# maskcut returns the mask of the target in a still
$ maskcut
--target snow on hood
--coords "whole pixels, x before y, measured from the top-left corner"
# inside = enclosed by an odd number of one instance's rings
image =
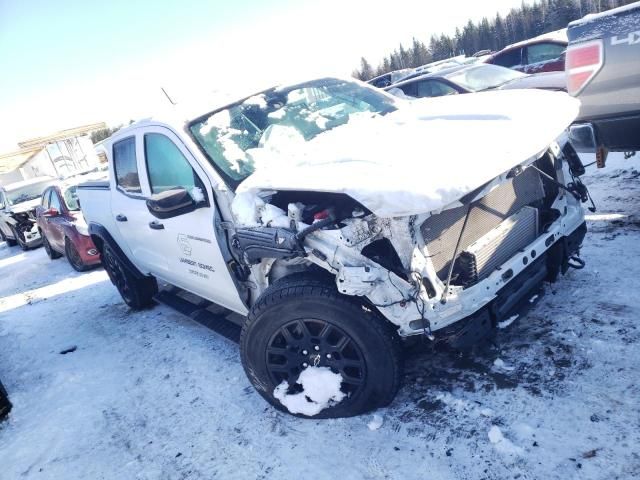
[[[279,142],[271,146],[269,141],[252,153],[256,160],[256,171],[239,185],[237,192],[257,192],[261,190],[298,190],[346,193],[380,217],[408,216],[439,209],[515,166],[533,158],[548,148],[577,116],[580,102],[564,93],[535,90],[514,90],[443,97],[402,103],[398,110],[383,116],[357,113],[346,124],[323,133],[307,142],[288,131],[270,135]]]

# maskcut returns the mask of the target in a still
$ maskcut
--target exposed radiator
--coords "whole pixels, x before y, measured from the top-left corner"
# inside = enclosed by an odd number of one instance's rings
[[[472,244],[460,254],[456,266],[458,277],[458,283],[464,285],[472,285],[484,279],[499,266],[512,257],[514,253],[528,245],[538,237],[538,209],[526,206],[504,221]]]
[[[528,168],[514,178],[510,179],[470,205],[469,218],[460,245],[458,259],[463,251],[467,250],[469,246],[481,238],[524,207],[543,199],[545,194],[540,174],[532,168]],[[460,206],[429,217],[420,227],[426,245],[436,272],[441,280],[446,280],[450,263],[462,228],[467,210],[467,206]],[[516,252],[517,248],[509,253],[508,258]],[[505,246],[513,249],[513,244],[509,243]]]

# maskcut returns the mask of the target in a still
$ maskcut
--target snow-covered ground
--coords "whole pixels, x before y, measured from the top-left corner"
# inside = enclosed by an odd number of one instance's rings
[[[583,271],[572,271],[558,283],[545,287],[516,320],[498,330],[496,343],[467,356],[415,346],[410,353],[403,388],[391,406],[372,415],[340,420],[303,420],[274,411],[253,390],[241,369],[237,345],[161,305],[137,314],[127,309],[101,269],[78,275],[63,259],[50,262],[42,248],[24,253],[15,247],[0,251],[0,374],[15,408],[0,428],[0,479],[252,479],[257,478],[428,479],[629,479],[640,476],[640,180],[640,159],[623,160],[617,155],[602,172],[590,170],[585,179],[600,209],[590,217],[583,255],[588,264]]]

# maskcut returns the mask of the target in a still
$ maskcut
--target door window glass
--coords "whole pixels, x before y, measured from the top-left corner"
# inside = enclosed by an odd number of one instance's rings
[[[528,64],[542,63],[558,59],[566,49],[563,45],[548,43],[542,43],[540,44],[532,45],[527,48],[528,60]]]
[[[458,93],[454,88],[441,82],[435,81],[424,81],[417,84],[417,95],[419,98],[430,97],[435,97],[449,95]]]
[[[55,208],[59,213],[62,210],[60,201],[58,195],[55,191],[52,190],[51,193],[50,204],[49,208]]]
[[[491,62],[493,64],[503,66],[509,68],[521,65],[521,49],[517,48],[497,55]]]
[[[48,209],[50,204],[50,198],[51,190],[47,189],[43,194],[41,202],[41,204],[44,209]]]
[[[403,85],[399,87],[404,93],[405,95],[413,97],[417,97],[418,96],[416,83],[414,82],[415,83],[411,83]]]
[[[135,146],[135,137],[130,137],[113,144],[113,159],[117,185],[126,192],[133,193],[141,193],[141,188],[138,173]]]
[[[179,149],[169,138],[164,135],[156,133],[149,133],[144,135],[144,143],[146,162],[150,185],[152,193],[159,193],[177,187],[182,187],[191,192],[196,185],[196,177],[192,167]]]

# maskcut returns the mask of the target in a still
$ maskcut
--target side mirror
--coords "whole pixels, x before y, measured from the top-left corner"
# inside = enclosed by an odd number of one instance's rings
[[[150,213],[157,218],[162,219],[170,218],[192,212],[197,208],[197,203],[185,188],[181,187],[176,187],[166,191],[152,195],[146,202],[147,207]]]
[[[59,216],[60,213],[59,212],[57,209],[52,207],[44,211],[42,215],[48,218],[55,217]]]

